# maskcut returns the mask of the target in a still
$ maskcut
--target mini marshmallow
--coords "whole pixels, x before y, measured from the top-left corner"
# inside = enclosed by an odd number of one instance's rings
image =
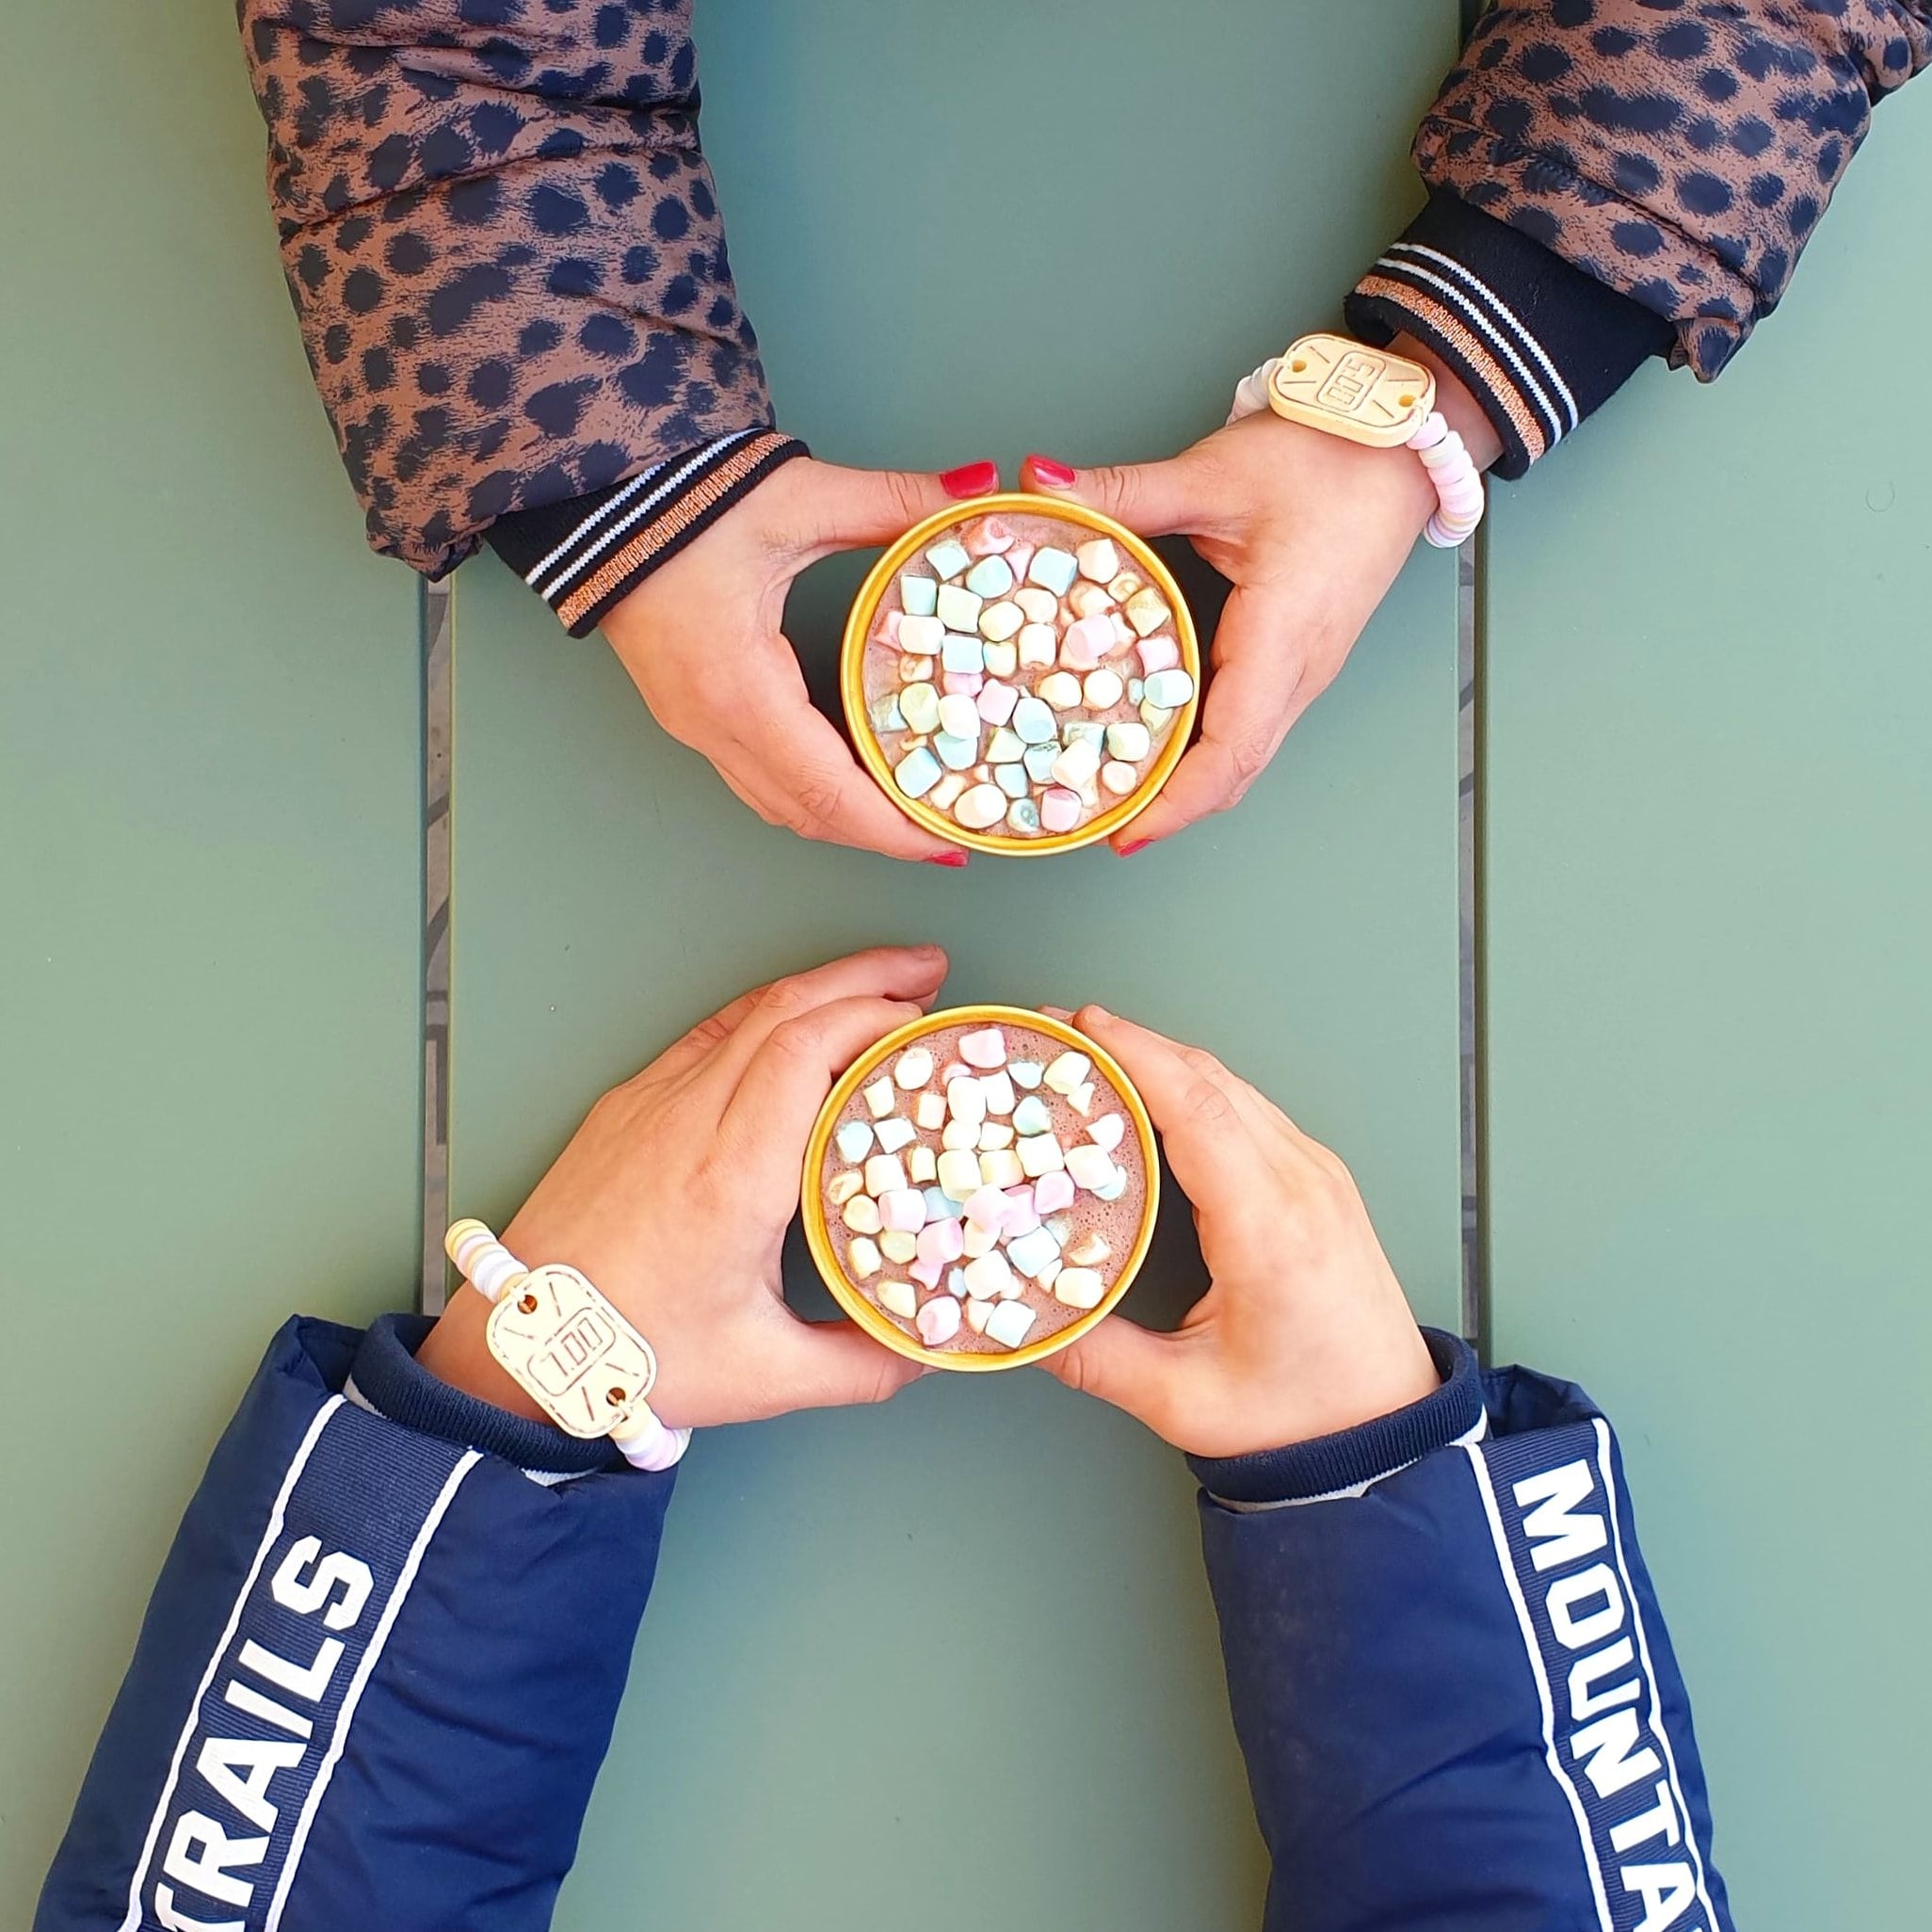
[[[934,1150],[923,1144],[915,1144],[907,1151],[906,1157],[909,1179],[914,1183],[922,1186],[936,1182],[936,1154]]]
[[[964,539],[971,555],[978,557],[1008,552],[1015,543],[1015,535],[1009,526],[997,517],[988,516],[973,523],[964,534]]]
[[[878,1238],[878,1246],[884,1259],[901,1266],[914,1262],[917,1253],[916,1241],[913,1233],[889,1227]]]
[[[893,641],[903,653],[924,658],[935,655],[941,651],[945,627],[935,615],[917,614],[902,617]]]
[[[928,1348],[937,1348],[953,1338],[958,1331],[962,1320],[960,1304],[950,1296],[939,1295],[927,1300],[919,1309],[914,1321],[921,1340]]]
[[[933,737],[931,749],[942,765],[955,771],[964,771],[978,762],[977,712],[974,734],[969,736],[959,736],[942,731]],[[962,702],[972,701],[962,699]]]
[[[861,1281],[877,1273],[882,1264],[880,1248],[872,1239],[859,1235],[849,1243],[847,1250],[847,1266],[850,1273]]]
[[[1023,765],[1010,763],[992,766],[993,781],[1011,800],[1017,801],[1029,796],[1029,779]]]
[[[1083,682],[1083,697],[1088,706],[1097,711],[1105,711],[1119,701],[1124,692],[1124,683],[1119,673],[1110,668],[1103,667],[1089,672]]]
[[[999,1117],[1010,1116],[1014,1111],[1016,1099],[1012,1080],[1003,1066],[1000,1071],[981,1076],[979,1083],[989,1115]]]
[[[1109,761],[1101,766],[1099,776],[1101,786],[1115,797],[1125,797],[1134,791],[1139,781],[1139,774],[1134,765],[1118,761]]]
[[[942,1264],[915,1259],[908,1264],[908,1271],[913,1280],[928,1289],[939,1288],[944,1270]]]
[[[948,1110],[955,1119],[977,1126],[985,1118],[986,1109],[984,1090],[975,1077],[952,1080],[946,1087],[945,1094]]]
[[[1024,624],[1024,615],[1018,604],[1008,600],[1003,600],[987,606],[979,615],[978,629],[983,638],[999,644],[1014,637]]]
[[[965,1202],[967,1224],[997,1229],[1005,1218],[1006,1205],[1004,1194],[997,1188],[982,1184]]]
[[[1006,1254],[1010,1266],[1028,1278],[1038,1278],[1053,1264],[1061,1260],[1060,1245],[1043,1225],[1009,1240]]]
[[[949,1119],[942,1131],[942,1148],[950,1151],[976,1149],[980,1123],[976,1121]]]
[[[980,1255],[966,1264],[965,1277],[969,1290],[976,1298],[994,1299],[1006,1297],[1022,1292],[1004,1254],[994,1250]]]
[[[1160,731],[1169,723],[1173,715],[1171,710],[1156,704],[1150,700],[1144,700],[1138,703],[1138,716],[1151,732]]]
[[[923,1190],[910,1186],[885,1192],[878,1198],[882,1225],[887,1231],[915,1233],[925,1225],[926,1216]]]
[[[863,1165],[867,1192],[877,1199],[889,1192],[905,1189],[908,1183],[903,1163],[895,1154],[872,1155]]]
[[[947,538],[928,548],[924,555],[939,579],[943,580],[957,576],[967,569],[972,559],[964,547],[951,538]]]
[[[1055,786],[1044,794],[1039,802],[1042,823],[1047,831],[1056,833],[1071,830],[1077,822],[1081,809],[1081,800],[1078,793]]]
[[[874,1139],[874,1129],[867,1121],[854,1120],[841,1124],[834,1137],[838,1152],[845,1161],[855,1164],[863,1159],[871,1151]]]
[[[1122,721],[1107,725],[1105,734],[1106,748],[1114,759],[1134,764],[1147,757],[1151,749],[1151,735],[1145,726],[1134,721]]]
[[[898,1153],[915,1139],[917,1131],[911,1122],[895,1115],[879,1121],[876,1129],[877,1144],[881,1151],[888,1153]]]
[[[933,1221],[947,1218],[959,1219],[963,1214],[963,1207],[959,1201],[950,1197],[942,1186],[936,1184],[925,1189],[928,1220]]]
[[[909,1090],[920,1088],[927,1085],[932,1078],[934,1064],[930,1052],[925,1048],[913,1047],[901,1054],[894,1066],[893,1074],[895,1085],[902,1089]]]
[[[978,673],[984,668],[983,646],[976,635],[950,633],[943,639],[940,655],[942,668],[948,673]]]
[[[1074,1087],[1066,1097],[1070,1105],[1084,1117],[1089,1112],[1096,1094],[1096,1088],[1090,1079]]]
[[[862,1098],[874,1120],[882,1119],[894,1112],[896,1099],[892,1080],[887,1076],[877,1080],[864,1087]]]
[[[984,599],[958,585],[945,584],[937,592],[937,618],[947,632],[958,634],[972,634],[976,632]]]
[[[862,1175],[855,1169],[848,1169],[834,1176],[828,1185],[828,1196],[832,1205],[841,1207],[863,1189]]]
[[[1016,1146],[1016,1153],[1024,1176],[1035,1179],[1062,1167],[1065,1163],[1064,1153],[1056,1135],[1048,1134],[1020,1139]]]
[[[938,1160],[939,1187],[952,1199],[962,1203],[982,1186],[977,1152],[965,1150],[948,1150],[941,1153]]]
[[[909,616],[930,616],[936,608],[937,584],[935,579],[914,574],[902,574],[898,580],[899,599],[902,610]]]
[[[995,730],[987,743],[986,753],[988,763],[995,766],[1022,759],[1024,749],[1023,744],[1011,730],[1002,727]]]
[[[1037,1180],[1035,1189],[1036,1209],[1044,1216],[1071,1206],[1074,1200],[1075,1189],[1071,1177],[1063,1170],[1044,1174]]]
[[[957,1261],[963,1252],[964,1241],[962,1222],[949,1219],[929,1220],[917,1235],[917,1253],[920,1260],[942,1264]]]
[[[1117,602],[1124,604],[1142,588],[1142,579],[1132,571],[1123,571],[1107,584],[1107,589]]]
[[[1079,619],[1069,626],[1060,640],[1060,661],[1072,670],[1091,670],[1107,655],[1116,641],[1112,620],[1103,613]]]
[[[1105,1185],[1093,1189],[1096,1198],[1103,1201],[1111,1202],[1121,1198],[1127,1190],[1129,1179],[1125,1169],[1117,1166],[1109,1182]]]
[[[1064,1257],[1069,1264],[1077,1267],[1090,1268],[1106,1260],[1111,1252],[1110,1244],[1096,1231],[1087,1231],[1076,1236],[1065,1248]]]
[[[881,1232],[882,1222],[877,1202],[868,1194],[854,1195],[842,1208],[841,1218],[847,1230],[856,1234],[876,1235]]]
[[[999,679],[1012,678],[1018,667],[1018,652],[1016,644],[1010,641],[997,642],[989,641],[982,646],[983,669],[991,677]]]
[[[1097,1306],[1106,1292],[1105,1282],[1097,1272],[1080,1267],[1069,1266],[1062,1269],[1055,1280],[1052,1291],[1055,1298],[1067,1305],[1081,1310],[1089,1310]]]
[[[943,776],[943,767],[928,748],[921,746],[907,753],[894,767],[894,782],[907,797],[917,798],[928,794]]]
[[[1144,675],[1150,675],[1160,670],[1174,668],[1181,662],[1177,642],[1171,637],[1162,636],[1140,640],[1135,649]]]
[[[909,728],[917,733],[927,734],[937,729],[939,716],[938,704],[939,693],[931,684],[922,682],[907,685],[899,695],[899,701]]]
[[[1057,729],[1051,707],[1037,697],[1027,697],[1018,700],[1011,721],[1012,730],[1026,745],[1038,745],[1057,739]]]
[[[1065,1167],[1078,1185],[1092,1189],[1106,1185],[1115,1170],[1115,1164],[1110,1153],[1104,1149],[1089,1143],[1082,1143],[1067,1150],[1065,1153]]]
[[[1158,592],[1147,587],[1127,600],[1124,608],[1126,619],[1136,635],[1144,637],[1160,629],[1171,620],[1172,612]],[[940,591],[940,604],[942,616],[944,610],[945,589]]]
[[[1007,1071],[1017,1086],[1031,1090],[1040,1085],[1043,1070],[1039,1063],[1030,1061],[1017,1060],[1008,1062]]]
[[[1022,759],[1029,777],[1038,783],[1046,784],[1051,781],[1053,765],[1059,755],[1060,748],[1056,742],[1047,742],[1027,747]]]
[[[1125,1134],[1125,1121],[1119,1113],[1108,1113],[1090,1122],[1087,1130],[1090,1141],[1110,1152],[1119,1145]]]
[[[979,670],[968,672],[958,672],[946,670],[941,680],[942,690],[947,694],[976,698],[985,681]]]
[[[1064,596],[1073,581],[1077,571],[1076,559],[1071,554],[1053,546],[1043,545],[1035,554],[1030,562],[1027,573],[1028,581],[1053,592],[1055,597]]]
[[[1045,1069],[1043,1078],[1046,1087],[1064,1095],[1070,1094],[1087,1077],[1093,1064],[1089,1055],[1069,1049],[1056,1056]]]
[[[988,1317],[984,1331],[988,1337],[1009,1348],[1017,1348],[1024,1339],[1035,1319],[1035,1312],[1022,1301],[1008,1300],[996,1305]]]
[[[1026,1177],[1019,1154],[1011,1149],[984,1151],[978,1155],[981,1179],[985,1185],[1002,1188],[1016,1185]]]
[[[977,716],[985,722],[997,728],[1006,726],[1017,705],[1020,694],[1015,687],[992,678],[983,686],[976,700]],[[1014,734],[1003,730],[995,730],[995,738],[1011,738]],[[1013,757],[1020,756],[1019,742],[1016,737]]]
[[[943,1094],[926,1090],[919,1095],[914,1107],[914,1117],[918,1127],[927,1131],[935,1131],[942,1127],[948,1115]]]
[[[996,1248],[1000,1240],[999,1229],[986,1227],[969,1221],[962,1224],[964,1229],[964,1253],[970,1259],[977,1258]]]
[[[1053,776],[1058,783],[1076,790],[1092,780],[1099,768],[1101,760],[1091,744],[1083,739],[1067,746],[1056,759],[1053,767]]]
[[[917,1304],[917,1294],[910,1282],[888,1280],[880,1283],[877,1292],[877,1298],[880,1307],[895,1316],[910,1320],[913,1318]]]
[[[1092,582],[1104,585],[1119,572],[1120,565],[1119,555],[1114,543],[1106,538],[1100,538],[1077,546],[1074,555],[1080,575]]]
[[[1015,1129],[1009,1124],[989,1119],[981,1128],[976,1144],[977,1149],[982,1152],[998,1151],[1011,1146],[1015,1138]]]
[[[975,700],[961,694],[953,694],[941,698],[939,705],[940,727],[942,732],[954,736],[977,740],[981,722]]]
[[[1026,585],[1012,592],[1012,601],[1019,604],[1029,624],[1044,626],[1050,625],[1058,613],[1057,598],[1052,591],[1037,586]]]
[[[958,1055],[968,1066],[984,1070],[1003,1069],[1006,1060],[1006,1047],[1004,1034],[995,1026],[962,1035],[958,1043]],[[981,1081],[980,1086],[983,1094],[985,1085]]]
[[[1045,668],[1053,666],[1056,660],[1058,649],[1057,634],[1050,623],[1033,623],[1022,627],[1016,640],[1017,663],[1020,668]]]
[[[1081,701],[1080,681],[1070,672],[1056,671],[1040,680],[1036,694],[1040,700],[1056,711],[1071,709]]]
[[[1029,797],[1015,799],[1007,813],[1007,825],[1012,831],[1021,835],[1031,835],[1038,832],[1042,827],[1038,806]]]
[[[997,555],[985,555],[968,571],[964,579],[964,588],[984,599],[1003,598],[1013,587],[1013,572],[1004,557]]]
[[[963,1312],[967,1326],[975,1333],[985,1334],[990,1317],[999,1304],[969,1297],[963,1304]]]
[[[1051,1124],[1051,1113],[1046,1103],[1035,1094],[1029,1094],[1016,1103],[1012,1111],[1012,1121],[1016,1133],[1027,1135],[1036,1135],[1049,1131]]]
[[[960,795],[953,808],[953,815],[961,826],[970,829],[987,829],[1005,818],[1008,801],[1007,794],[996,784],[983,783],[972,786]]]
[[[1190,701],[1195,692],[1194,681],[1186,671],[1175,668],[1153,671],[1145,681],[1147,699],[1156,706],[1172,711]]]

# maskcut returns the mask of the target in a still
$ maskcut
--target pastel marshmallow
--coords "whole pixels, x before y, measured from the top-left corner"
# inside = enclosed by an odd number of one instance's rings
[[[996,727],[1005,727],[1010,719],[1021,696],[1014,686],[992,679],[982,687],[976,701],[977,714],[982,720]]]
[[[861,1120],[845,1122],[838,1129],[834,1137],[837,1150],[842,1159],[853,1165],[863,1159],[872,1150],[874,1139],[874,1129],[868,1122]]]
[[[1107,725],[1105,735],[1106,748],[1115,760],[1135,763],[1146,758],[1151,749],[1151,735],[1146,727],[1136,721],[1122,721]]]
[[[958,634],[976,633],[984,600],[960,585],[942,584],[937,594],[936,610],[938,619],[947,632]]]
[[[914,1317],[917,1305],[916,1292],[910,1282],[888,1280],[880,1283],[877,1292],[877,1304],[889,1312],[903,1319],[910,1320]]]
[[[946,1197],[962,1203],[982,1186],[978,1153],[965,1150],[949,1150],[941,1152],[938,1161],[939,1186]]]
[[[911,1121],[898,1116],[892,1116],[878,1122],[876,1130],[877,1144],[882,1152],[899,1153],[916,1139],[917,1130]]]
[[[1014,638],[1024,623],[1024,616],[1019,605],[1008,600],[1002,600],[987,606],[980,614],[977,627],[983,638],[999,644]]]
[[[897,649],[908,654],[925,657],[936,655],[942,648],[945,628],[936,615],[920,614],[902,616],[893,641]]]
[[[910,1232],[889,1228],[878,1237],[878,1246],[885,1260],[899,1265],[910,1264],[916,1258],[916,1238]]]
[[[938,728],[939,715],[939,692],[931,684],[922,682],[907,685],[899,695],[899,702],[909,729],[919,734],[928,734]]]
[[[1186,671],[1177,668],[1154,670],[1145,681],[1146,697],[1149,701],[1169,711],[1177,709],[1190,701],[1195,692],[1194,681]]]
[[[924,555],[939,579],[945,580],[958,575],[968,568],[971,558],[967,550],[956,540],[947,538],[928,548]]]
[[[1017,1349],[1024,1340],[1035,1320],[1035,1312],[1021,1301],[1009,1300],[995,1304],[987,1319],[984,1332],[990,1338],[1011,1349]]]
[[[1044,1216],[1061,1211],[1072,1205],[1075,1198],[1075,1185],[1071,1176],[1062,1169],[1042,1174],[1035,1183],[1035,1203],[1038,1212]]]
[[[884,1076],[870,1083],[862,1089],[862,1097],[869,1112],[875,1120],[880,1119],[893,1113],[896,1104],[896,1095],[890,1076]]]
[[[1083,682],[1083,698],[1089,707],[1097,711],[1108,710],[1119,701],[1124,692],[1124,682],[1119,673],[1108,668],[1103,667],[1088,673]]]
[[[1122,1116],[1117,1113],[1110,1113],[1091,1121],[1087,1128],[1088,1139],[1109,1152],[1118,1148],[1124,1136],[1125,1123]]]
[[[958,1043],[958,1055],[969,1066],[976,1069],[990,1070],[1004,1068],[1008,1057],[1004,1033],[998,1027],[989,1027],[962,1035]]]
[[[983,556],[968,570],[963,581],[965,588],[982,598],[990,600],[1004,598],[1013,587],[1014,579],[1011,568],[1003,556],[995,553]]]
[[[1139,773],[1135,765],[1111,760],[1100,766],[1099,781],[1102,787],[1113,796],[1124,797],[1135,790],[1139,782]]]
[[[1016,1143],[1016,1153],[1024,1176],[1035,1179],[1061,1168],[1065,1161],[1064,1151],[1056,1136],[1049,1134],[1021,1138]]]
[[[1117,548],[1111,539],[1103,537],[1079,545],[1074,552],[1078,571],[1081,576],[1096,583],[1104,585],[1119,572],[1120,558]]]
[[[999,823],[1006,815],[1008,800],[1007,794],[995,784],[974,785],[961,794],[953,806],[953,816],[963,827],[970,829],[986,829]]]
[[[905,755],[894,767],[894,781],[905,796],[915,799],[927,796],[943,777],[944,768],[929,749],[920,745]]]
[[[1050,1231],[1042,1225],[1009,1241],[1006,1252],[1010,1266],[1023,1276],[1035,1280],[1062,1259],[1060,1245]]]
[[[1108,1151],[1091,1143],[1081,1143],[1066,1150],[1064,1157],[1066,1169],[1077,1185],[1095,1189],[1109,1183],[1115,1169],[1115,1164]]]
[[[1013,1274],[1005,1255],[996,1249],[982,1254],[967,1264],[964,1272],[969,1292],[976,1298],[992,1300],[1012,1296],[1023,1292]]]
[[[1074,555],[1055,546],[1042,545],[1030,559],[1027,574],[1028,581],[1053,592],[1055,597],[1065,596],[1078,571]]]
[[[914,1103],[914,1119],[920,1128],[926,1131],[936,1131],[943,1126],[947,1116],[946,1104],[942,1094],[929,1090],[920,1093]]]
[[[1177,667],[1181,661],[1178,645],[1172,637],[1162,636],[1139,640],[1136,646],[1136,652],[1144,675]]]
[[[1085,1311],[1096,1307],[1104,1296],[1106,1285],[1101,1274],[1088,1269],[1069,1266],[1063,1268],[1055,1280],[1052,1291],[1056,1299],[1069,1306]]]
[[[1071,1093],[1087,1078],[1092,1068],[1091,1057],[1073,1049],[1060,1054],[1046,1067],[1043,1077],[1044,1085],[1050,1089],[1064,1095]]]
[[[1051,707],[1035,696],[1018,700],[1011,720],[1011,728],[1023,743],[1030,746],[1055,741],[1057,737],[1057,729]]]
[[[982,1184],[965,1202],[967,1223],[996,1229],[1002,1225],[1006,1216],[1006,1204],[1004,1193],[997,1188]]]
[[[914,1319],[916,1328],[922,1342],[929,1348],[937,1348],[952,1339],[958,1331],[962,1319],[960,1304],[948,1295],[938,1295],[922,1303]]]
[[[1113,624],[1104,615],[1094,615],[1079,620],[1068,627],[1060,641],[1060,661],[1071,668],[1081,670],[1092,669],[1106,656],[1116,641]]]
[[[981,1179],[984,1184],[1003,1189],[1019,1183],[1026,1177],[1021,1159],[1012,1148],[981,1152],[978,1156]]]
[[[863,1166],[867,1192],[877,1199],[890,1192],[906,1189],[908,1183],[903,1162],[894,1154],[877,1154],[868,1159]]]
[[[943,1264],[958,1260],[963,1252],[964,1239],[961,1222],[948,1217],[927,1221],[918,1233],[916,1253],[921,1261]]]
[[[899,601],[903,612],[909,616],[930,616],[936,611],[937,581],[933,578],[913,574],[902,574],[898,581]]]
[[[936,1155],[934,1150],[923,1144],[916,1144],[907,1150],[906,1158],[909,1178],[914,1184],[923,1186],[936,1182]]]
[[[1078,820],[1083,804],[1077,793],[1056,787],[1046,791],[1039,802],[1042,825],[1048,832],[1058,833],[1071,830]]]
[[[846,1261],[849,1272],[857,1279],[862,1281],[877,1274],[882,1265],[881,1249],[872,1239],[863,1235],[856,1237],[848,1244]]]
[[[1002,1065],[999,1071],[981,1076],[979,1083],[989,1115],[1004,1118],[1015,1112],[1016,1095],[1010,1075]]]

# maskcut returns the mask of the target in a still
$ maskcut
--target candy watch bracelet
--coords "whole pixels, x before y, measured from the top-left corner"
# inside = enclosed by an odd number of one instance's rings
[[[1428,473],[1439,502],[1423,533],[1435,548],[1455,548],[1478,527],[1486,507],[1482,479],[1459,435],[1435,407],[1435,377],[1424,365],[1333,334],[1316,333],[1301,337],[1250,373],[1236,388],[1228,424],[1267,409],[1283,417],[1367,446],[1413,448]]]
[[[648,1341],[580,1271],[558,1264],[529,1269],[480,1221],[466,1218],[452,1225],[445,1235],[445,1251],[472,1287],[491,1304],[485,1335],[491,1355],[561,1430],[583,1441],[606,1436],[634,1467],[657,1472],[673,1466],[687,1449],[692,1431],[666,1426],[647,1402],[657,1375],[657,1359]]]

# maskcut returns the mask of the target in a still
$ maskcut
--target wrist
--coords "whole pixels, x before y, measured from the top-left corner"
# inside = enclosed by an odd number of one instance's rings
[[[1460,436],[1478,472],[1487,472],[1502,455],[1502,443],[1490,418],[1454,368],[1431,348],[1406,332],[1398,332],[1389,344],[1389,351],[1427,367],[1436,380],[1436,406],[1449,425]]]
[[[422,1368],[450,1387],[523,1419],[548,1424],[548,1417],[490,1352],[486,1331],[490,1307],[481,1295],[465,1283],[459,1285],[416,1353],[416,1361]]]

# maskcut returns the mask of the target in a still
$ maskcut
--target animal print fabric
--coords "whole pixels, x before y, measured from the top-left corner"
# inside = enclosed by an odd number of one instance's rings
[[[254,90],[269,133],[268,185],[285,270],[307,352],[376,549],[439,577],[475,548],[478,531],[504,512],[593,492],[675,454],[772,420],[754,335],[735,298],[714,185],[698,145],[699,89],[686,0],[239,0],[237,10]]]
[[[1518,229],[1675,325],[1673,361],[1713,378],[1783,294],[1799,254],[1868,128],[1874,104],[1932,62],[1932,5],[1913,0],[1500,0],[1483,17],[1419,130],[1412,153],[1425,180]]]

